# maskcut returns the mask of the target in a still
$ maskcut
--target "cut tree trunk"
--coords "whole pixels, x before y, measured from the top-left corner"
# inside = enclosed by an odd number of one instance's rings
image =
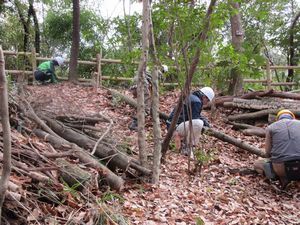
[[[113,170],[117,168],[121,168],[124,172],[130,167],[145,175],[150,175],[152,171],[139,165],[135,160],[130,158],[126,155],[118,150],[117,147],[110,144],[111,140],[106,141],[106,137],[104,139],[98,146],[95,152],[95,156],[106,162],[108,167]],[[96,143],[95,141],[90,139],[90,138],[75,131],[54,120],[47,117],[43,117],[44,120],[46,120],[51,129],[59,135],[70,142],[75,143],[79,146],[83,148],[88,150],[92,150]]]
[[[295,109],[299,111],[300,111],[300,101],[288,100],[282,100],[271,98],[264,98],[259,100],[257,99],[252,99],[250,100],[246,99],[234,98],[232,102],[224,102],[224,107],[238,108],[247,109],[259,110],[270,109],[277,109],[284,108]]]
[[[231,121],[227,121],[227,123],[233,125],[232,129],[237,130],[243,129],[242,133],[249,136],[253,135],[261,137],[265,137],[265,129],[260,127],[253,126],[248,124],[232,122]]]
[[[253,99],[259,97],[267,96],[274,91],[272,90],[268,91],[261,91],[251,92],[243,95],[239,98],[246,99]],[[220,96],[215,98],[215,105],[216,107],[221,106],[223,106],[224,102],[233,102],[231,101],[235,98],[232,96]],[[206,105],[205,104],[204,109],[209,109],[211,107],[211,103],[210,103]]]
[[[265,129],[261,128],[248,128],[250,129],[246,129],[241,132],[245,135],[252,136],[265,137],[266,134]]]
[[[76,125],[93,125],[93,126],[97,123],[101,122],[105,122],[108,121],[104,118],[98,118],[98,115],[94,115],[97,117],[83,117],[65,116],[59,116],[55,118],[65,123],[68,123]]]
[[[228,116],[228,120],[230,121],[243,120],[253,120],[267,116],[269,115],[267,114],[274,114],[279,110],[270,109],[266,109],[268,110],[263,110],[255,112],[247,113],[232,115]]]
[[[56,164],[59,168],[60,174],[59,174],[63,181],[67,183],[69,187],[71,187],[77,190],[81,190],[84,188],[84,184],[91,179],[91,174],[86,171],[82,169],[76,165],[69,162],[64,159],[56,159],[55,162]]]
[[[281,109],[266,109],[264,110],[263,110],[255,112],[247,113],[232,115],[228,116],[228,120],[230,121],[243,120],[255,120],[261,118],[266,117],[270,114],[275,114]],[[299,117],[300,115],[300,111],[298,109],[294,110],[295,109],[288,109],[291,111],[295,114],[296,117]]]
[[[300,100],[300,94],[298,93],[282,92],[271,90],[267,91],[261,91],[251,92],[243,95],[238,98],[247,99],[253,99],[261,97],[274,97],[290,99],[296,100]],[[235,98],[232,96],[222,96],[216,98],[215,101],[216,106],[223,106],[224,102],[233,102],[231,101]],[[204,108],[205,109],[209,109],[211,106],[210,102],[209,104],[205,105]]]
[[[210,128],[204,127],[205,133],[206,134],[217,138],[221,140],[229,143],[234,145],[251,153],[257,155],[261,157],[266,158],[266,155],[264,151],[260,149],[250,145],[247,143],[239,139],[232,137],[214,129]]]
[[[234,130],[247,129],[258,128],[258,127],[251,125],[243,123],[238,123],[230,121],[227,121],[225,122],[231,125],[233,125],[232,129]]]
[[[58,138],[43,131],[38,129],[37,129],[33,131],[38,137],[42,138],[46,141],[50,142],[55,148],[65,148],[70,151],[70,147],[73,152],[74,156],[78,157],[79,160],[87,166],[89,166],[95,168],[100,174],[100,176],[104,178],[104,182],[105,180],[111,188],[118,191],[122,189],[123,187],[123,183],[124,183],[123,179],[115,174],[110,170],[93,157],[84,150],[76,145],[60,138]]]
[[[285,98],[297,100],[300,100],[300,94],[298,93],[281,92],[279,92],[273,91],[270,95],[267,96],[274,97]]]

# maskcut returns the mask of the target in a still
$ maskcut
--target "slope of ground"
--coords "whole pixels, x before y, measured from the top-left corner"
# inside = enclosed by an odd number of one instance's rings
[[[201,148],[212,153],[213,157],[208,164],[202,168],[201,174],[191,174],[187,171],[188,161],[186,157],[173,151],[168,151],[166,163],[162,167],[160,184],[156,186],[141,182],[133,181],[127,181],[125,190],[121,194],[124,198],[124,202],[119,199],[107,201],[112,207],[119,208],[124,215],[129,217],[133,224],[204,224],[247,224],[300,224],[300,194],[298,184],[292,184],[287,192],[278,192],[265,180],[257,175],[241,175],[232,171],[239,168],[252,168],[252,163],[257,157],[249,154],[229,144],[224,143],[205,134],[202,138]],[[137,151],[136,132],[128,130],[128,126],[135,111],[131,107],[108,95],[106,90],[102,89],[96,92],[93,88],[78,86],[66,83],[62,83],[54,85],[28,87],[31,94],[28,99],[36,108],[45,112],[57,115],[79,115],[83,116],[97,113],[101,113],[108,116],[114,121],[113,132],[119,141],[127,143],[133,151]],[[251,144],[263,148],[263,139],[255,137],[245,137],[241,134],[231,130],[230,126],[222,122],[226,115],[219,112],[214,119],[210,118],[213,127],[233,136],[243,139]],[[168,114],[177,101],[178,92],[171,92],[161,95],[161,110]],[[151,149],[151,120],[147,118],[147,136],[149,152]],[[165,126],[162,124],[163,134],[165,134]]]

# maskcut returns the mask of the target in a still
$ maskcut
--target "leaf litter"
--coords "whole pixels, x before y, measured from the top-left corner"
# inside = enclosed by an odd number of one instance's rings
[[[300,224],[300,198],[299,185],[295,184],[290,187],[288,195],[281,192],[276,192],[264,178],[258,175],[241,175],[229,172],[233,169],[246,168],[252,168],[254,161],[257,157],[213,137],[205,135],[201,137],[201,148],[212,151],[215,157],[202,168],[201,174],[192,174],[187,171],[188,161],[186,157],[176,152],[169,150],[165,163],[161,167],[161,174],[159,186],[134,180],[126,182],[126,187],[121,194],[126,200],[122,203],[114,202],[112,206],[120,209],[121,213],[129,218],[132,224],[150,225],[155,224],[175,224],[179,225],[190,224]],[[35,109],[56,115],[69,115],[84,116],[99,113],[103,113],[114,121],[113,132],[120,142],[125,142],[132,150],[137,151],[137,136],[135,132],[128,129],[131,118],[135,114],[135,110],[123,102],[110,96],[105,89],[95,90],[91,87],[84,87],[67,83],[62,83],[54,85],[27,87],[31,94],[27,99],[33,104]],[[230,125],[223,123],[227,112],[220,110],[214,119],[210,118],[212,126],[229,135],[240,138],[252,145],[262,148],[264,147],[264,138],[245,136],[237,131],[232,130]],[[178,91],[164,93],[160,98],[160,110],[168,114],[177,101]],[[45,205],[33,210],[28,217],[28,222],[52,210]],[[153,145],[151,141],[151,119],[147,117],[146,121],[149,152],[152,152]],[[64,211],[67,206],[63,205],[55,209],[57,216],[65,217]],[[81,207],[74,197],[69,195],[67,200],[74,205],[78,205],[74,208]],[[12,174],[12,178],[22,184],[30,185],[26,179],[20,179]],[[75,219],[80,222],[87,214],[77,212]],[[18,137],[19,133],[13,132],[20,144],[26,142],[25,137]],[[166,128],[162,121],[163,136],[166,134]],[[209,118],[209,112],[204,110],[204,114]],[[125,95],[130,93],[125,90],[121,90]]]

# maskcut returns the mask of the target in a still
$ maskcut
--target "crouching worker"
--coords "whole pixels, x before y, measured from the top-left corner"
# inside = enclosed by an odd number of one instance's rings
[[[58,80],[55,73],[55,67],[58,66],[62,66],[64,63],[64,59],[61,57],[55,57],[53,60],[44,62],[40,64],[34,74],[36,80],[42,82],[40,83],[45,83],[45,82],[50,80],[51,83],[57,83],[58,81]]]
[[[266,155],[271,159],[267,160],[258,160],[254,163],[254,167],[257,172],[264,175],[270,179],[279,179],[281,187],[284,189],[291,181],[296,180],[300,180],[300,121],[295,119],[295,115],[291,111],[287,110],[282,110],[278,112],[276,119],[277,121],[267,127],[266,132],[266,140],[265,147]]]
[[[199,142],[202,131],[203,126],[209,127],[210,125],[206,118],[201,115],[201,112],[204,105],[213,100],[215,94],[212,88],[208,87],[203,87],[189,95],[187,99],[184,103],[182,110],[178,119],[177,126],[173,136],[175,143],[175,147],[177,151],[181,150],[181,153],[188,155],[189,153],[189,147],[196,146]],[[167,123],[167,128],[169,128],[173,118],[175,111],[175,107],[169,116]],[[189,126],[190,124],[189,120],[191,114],[192,122],[192,130]],[[184,145],[185,142],[187,146]]]
[[[147,70],[145,75],[144,84],[144,97],[145,111],[147,115],[151,114],[151,106],[152,86],[152,77],[151,73]],[[135,99],[138,95],[137,89],[138,75],[137,73],[133,79],[133,84],[129,89]],[[132,122],[130,123],[129,128],[131,130],[137,130],[137,117],[135,116],[132,117]],[[168,66],[164,65],[162,65],[162,67],[160,71],[158,71],[158,75],[159,79],[162,79],[164,73],[168,72]]]

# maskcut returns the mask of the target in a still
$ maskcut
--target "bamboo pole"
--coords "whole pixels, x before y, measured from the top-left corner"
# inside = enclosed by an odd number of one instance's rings
[[[296,82],[278,82],[274,83],[270,83],[271,86],[285,86],[283,85],[288,86],[298,85],[298,83]],[[262,85],[267,85],[263,83]]]
[[[101,62],[102,61],[104,63],[111,63],[124,64],[124,62],[120,59],[108,59],[102,58]],[[139,63],[140,62],[133,61],[132,64],[134,64],[138,65]],[[92,58],[93,61],[97,61],[97,58]]]
[[[36,58],[37,57],[36,54],[36,50],[33,46],[32,51],[31,59],[32,63],[32,68],[33,80],[33,84],[35,84],[35,78],[34,73],[37,67],[37,63]]]
[[[99,85],[102,86],[102,76],[101,65],[102,53],[102,49],[101,49],[99,54],[97,54],[97,67],[96,82],[96,89],[98,89]]]
[[[267,90],[271,90],[272,76],[271,78],[270,63],[268,59],[266,61],[266,72],[267,86]]]
[[[5,70],[5,73],[14,74],[18,74],[23,73],[27,75],[31,75],[32,73],[32,71],[28,71],[18,70]]]
[[[276,70],[277,69],[287,70],[288,69],[300,69],[300,66],[284,66],[278,65],[280,66],[270,66],[270,69]]]
[[[29,52],[17,52],[5,50],[3,52],[4,55],[30,55],[33,53]],[[38,56],[38,53],[37,54]]]
[[[265,79],[244,79],[243,82],[246,83],[265,83],[268,81]]]

